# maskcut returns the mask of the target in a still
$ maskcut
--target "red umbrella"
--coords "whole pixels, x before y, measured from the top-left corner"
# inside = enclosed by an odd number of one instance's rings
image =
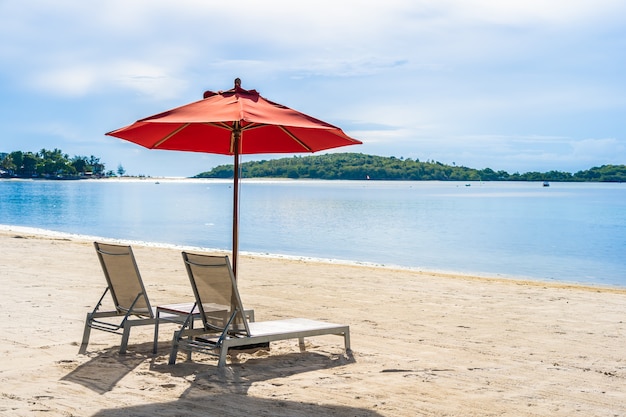
[[[239,156],[245,154],[293,153],[313,152],[344,146],[363,143],[346,135],[340,128],[263,98],[257,91],[242,89],[240,80],[236,79],[234,88],[224,92],[205,91],[203,100],[195,102],[142,119],[130,125],[105,134],[136,143],[147,148],[221,154],[234,156],[233,237],[232,260],[233,270],[236,276],[238,250]]]

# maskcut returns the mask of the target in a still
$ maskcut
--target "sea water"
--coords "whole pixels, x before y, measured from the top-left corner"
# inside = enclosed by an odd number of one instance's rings
[[[279,181],[244,180],[240,187],[239,238],[240,252],[325,259],[446,272],[622,286],[626,286],[626,184],[586,183],[552,183],[549,188],[534,182],[419,182],[283,180]],[[229,180],[166,180],[134,180],[27,181],[21,180],[0,180],[0,224],[31,227],[67,233],[208,249],[230,249],[232,240],[233,186]]]

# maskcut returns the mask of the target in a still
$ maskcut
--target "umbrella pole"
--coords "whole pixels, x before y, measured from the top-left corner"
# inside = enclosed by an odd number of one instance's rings
[[[239,169],[240,145],[241,131],[237,123],[233,131],[234,163],[234,172],[233,179],[234,177],[233,192],[233,215],[232,238],[232,268],[235,279],[237,279],[238,245],[238,232],[239,198]]]

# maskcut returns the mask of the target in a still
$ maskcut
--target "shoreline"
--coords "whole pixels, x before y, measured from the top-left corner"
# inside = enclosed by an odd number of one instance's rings
[[[499,281],[525,285],[532,285],[553,288],[568,288],[595,291],[619,293],[626,294],[626,287],[608,285],[558,281],[549,281],[527,277],[501,275],[471,274],[454,271],[436,270],[431,270],[411,267],[335,259],[320,258],[312,257],[240,251],[239,255],[243,257],[311,263],[326,265],[337,265],[381,269],[390,271],[409,272],[437,276],[442,278],[461,279],[480,282],[485,281]],[[219,253],[228,255],[231,251],[221,248],[211,248],[163,243],[111,238],[100,236],[83,235],[38,228],[0,224],[0,234],[19,233],[39,238],[66,239],[87,242],[99,241],[151,248],[160,248],[164,249]]]
[[[247,177],[239,179],[244,182],[338,182],[361,183],[456,183],[461,185],[472,184],[496,184],[501,183],[512,184],[539,184],[541,185],[547,181],[541,180],[443,180],[442,179],[430,180],[392,179],[340,179],[306,178],[268,177]],[[116,177],[87,178],[43,178],[37,177],[33,178],[19,177],[0,177],[0,181],[49,181],[53,182],[76,181],[118,181],[143,182],[156,180],[177,182],[181,181],[214,182],[220,182],[233,183],[233,178],[185,177],[161,176],[130,176]],[[580,185],[582,184],[605,185],[609,186],[616,185],[621,186],[626,184],[624,181],[597,181],[591,180],[569,181],[549,180],[550,184]]]

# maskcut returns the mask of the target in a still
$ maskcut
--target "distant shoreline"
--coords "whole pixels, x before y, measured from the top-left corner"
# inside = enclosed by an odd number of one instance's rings
[[[413,183],[461,183],[471,185],[485,183],[533,183],[542,184],[546,182],[552,182],[560,184],[626,184],[626,182],[614,181],[558,181],[524,180],[446,180],[434,179],[430,180],[388,179],[339,179],[305,178],[265,177],[251,177],[239,179],[244,182],[343,182],[370,182],[374,183],[379,182],[400,183],[404,182]],[[69,179],[39,178],[0,177],[0,181],[23,181],[27,182],[31,181],[52,182],[83,182],[87,181],[122,182],[148,182],[153,181],[158,182],[162,181],[177,182],[183,181],[192,182],[206,182],[229,183],[233,183],[233,178],[182,177],[143,177],[126,176],[122,177],[83,178]]]
[[[460,279],[484,282],[505,282],[523,285],[542,286],[552,288],[571,288],[592,291],[618,293],[626,294],[626,287],[597,284],[586,284],[573,282],[547,281],[528,277],[512,276],[500,274],[475,274],[453,271],[435,270],[367,262],[289,255],[249,252],[243,251],[239,253],[242,257],[268,259],[319,264],[338,265],[419,273],[452,279]],[[230,254],[230,250],[219,248],[211,248],[163,243],[110,238],[101,236],[83,235],[38,228],[0,224],[0,234],[7,235],[21,235],[44,239],[51,239],[68,240],[84,242],[104,241],[135,246],[169,249]]]

